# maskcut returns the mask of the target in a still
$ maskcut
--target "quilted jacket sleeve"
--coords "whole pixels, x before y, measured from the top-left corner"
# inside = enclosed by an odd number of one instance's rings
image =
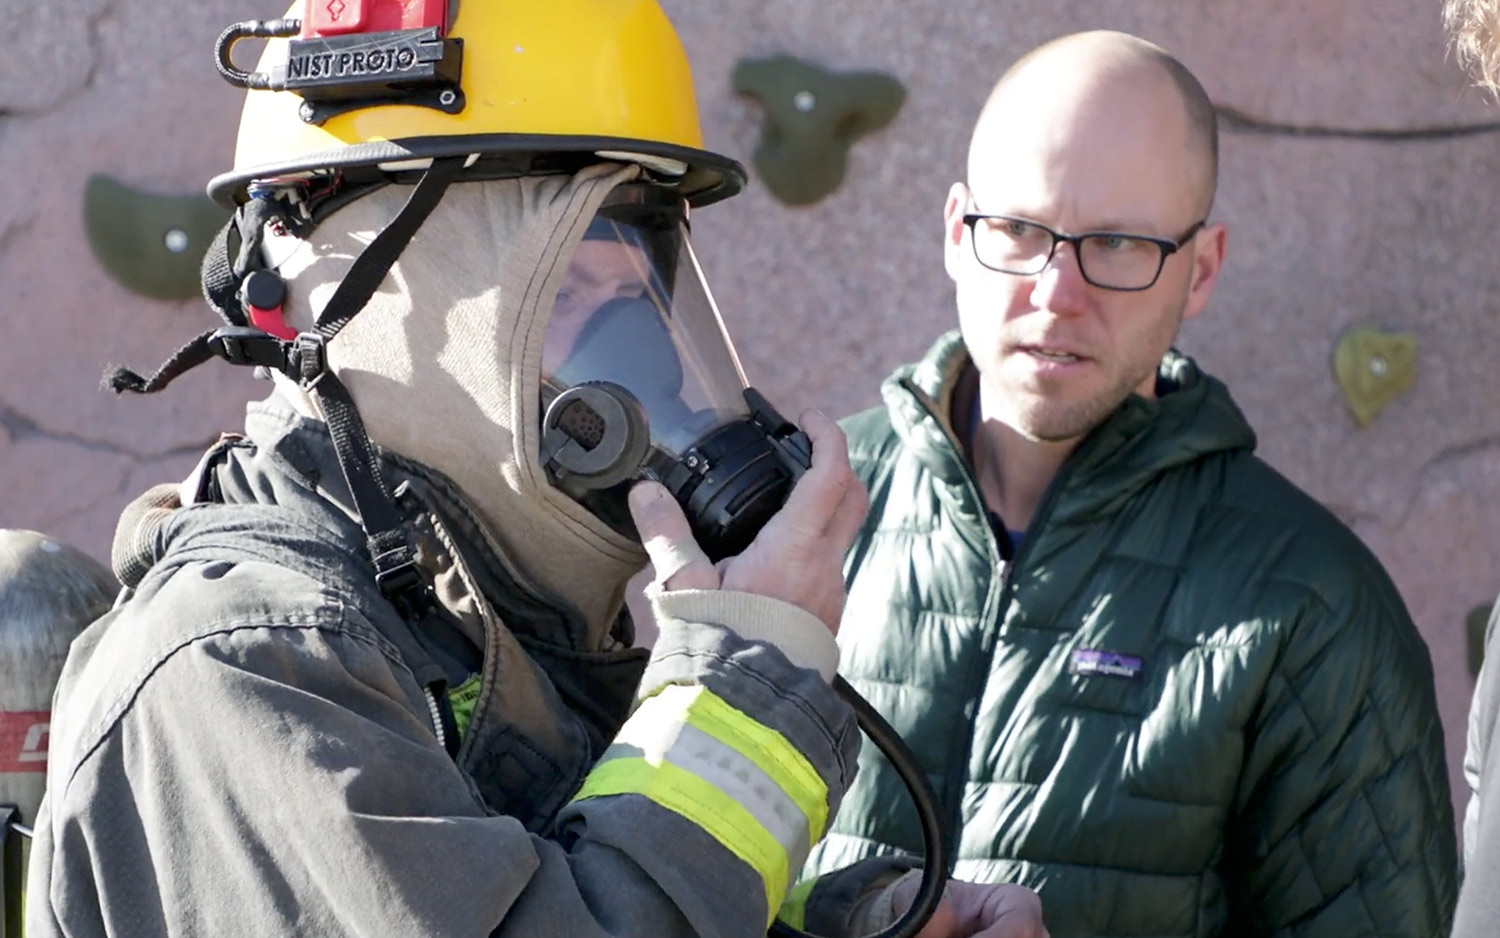
[[[1310,594],[1304,612],[1285,636],[1280,663],[1266,687],[1262,706],[1247,734],[1246,769],[1225,861],[1238,875],[1227,876],[1237,934],[1340,938],[1359,936],[1446,938],[1451,922],[1457,880],[1454,823],[1429,655],[1393,586],[1376,570],[1343,590]]]

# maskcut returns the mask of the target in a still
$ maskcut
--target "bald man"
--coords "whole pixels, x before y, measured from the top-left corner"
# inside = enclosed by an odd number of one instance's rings
[[[1224,386],[1172,347],[1182,323],[1206,309],[1226,255],[1226,228],[1212,219],[1218,149],[1213,108],[1196,78],[1161,48],[1120,33],[1087,33],[1058,40],[1027,55],[995,87],[973,132],[966,181],[953,184],[942,211],[946,269],[955,283],[959,328],[884,384],[885,406],[845,421],[854,467],[871,491],[871,513],[845,564],[850,595],[840,627],[841,671],[904,734],[930,774],[956,841],[960,878],[1033,885],[1053,936],[1445,936],[1455,895],[1455,832],[1429,655],[1383,568],[1340,521],[1254,456],[1255,436]],[[872,854],[921,851],[918,823],[900,782],[879,753],[866,746],[856,783],[810,868],[833,869]]]

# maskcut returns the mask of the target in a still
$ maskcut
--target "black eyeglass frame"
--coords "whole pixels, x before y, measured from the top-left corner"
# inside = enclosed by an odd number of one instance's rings
[[[1032,219],[1004,214],[965,213],[962,221],[969,230],[971,245],[976,260],[987,269],[1015,276],[1035,276],[1041,273],[1051,261],[1060,243],[1067,243],[1072,246],[1081,273],[1086,282],[1098,288],[1120,292],[1140,292],[1151,289],[1159,279],[1168,257],[1182,249],[1208,225],[1207,217],[1197,221],[1175,240],[1123,231],[1091,231],[1073,235],[1060,232]],[[1149,282],[1140,287],[1121,287],[1097,282],[1088,274],[1082,258],[1081,246],[1084,240],[1098,237],[1120,237],[1149,242],[1157,246],[1161,252],[1156,270]],[[1045,258],[1035,270],[1024,271],[999,268],[985,262],[980,256],[974,228],[978,222],[991,220],[1015,222],[1033,226],[1047,233],[1053,240]]]

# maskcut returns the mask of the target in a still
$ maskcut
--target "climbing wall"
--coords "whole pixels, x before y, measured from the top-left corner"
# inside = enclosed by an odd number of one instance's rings
[[[968,130],[992,81],[1017,54],[1046,39],[1085,27],[1123,28],[1165,45],[1197,72],[1226,113],[1218,219],[1230,225],[1229,260],[1213,305],[1183,336],[1182,346],[1227,382],[1260,433],[1262,455],[1351,523],[1391,569],[1432,649],[1456,781],[1469,689],[1466,617],[1500,589],[1500,370],[1490,365],[1500,346],[1500,266],[1489,234],[1500,226],[1500,137],[1500,111],[1472,92],[1445,53],[1436,4],[1269,0],[1230,4],[1171,0],[870,3],[866,0],[663,0],[693,59],[708,143],[753,164],[774,110],[812,170],[777,181],[765,160],[745,195],[695,216],[700,256],[752,378],[784,410],[814,403],[837,415],[876,404],[878,379],[954,324],[952,288],[942,271],[940,210],[947,186],[961,175]],[[210,47],[225,23],[283,11],[266,0],[71,0],[65,3],[0,3],[0,31],[19,40],[0,55],[0,527],[38,527],[104,558],[119,507],[152,483],[185,476],[202,446],[239,422],[243,402],[265,388],[234,368],[203,367],[157,398],[118,400],[95,389],[106,362],[151,367],[211,320],[199,301],[146,296],[182,294],[174,266],[199,246],[200,207],[189,198],[230,158],[238,96],[214,76]],[[787,55],[824,73],[881,75],[856,96],[863,115],[837,136],[797,129],[845,100],[850,88],[770,80],[754,66]],[[1334,374],[1336,348],[1361,329],[1345,383],[1362,390],[1361,423]],[[136,218],[142,242],[100,228]],[[826,145],[849,151],[830,165]]]
[[[0,34],[15,38],[0,55],[0,318],[6,338],[0,342],[0,526],[40,529],[106,560],[114,520],[127,498],[157,482],[183,477],[207,443],[242,420],[243,401],[258,390],[243,370],[202,367],[156,398],[118,400],[98,390],[100,373],[112,361],[149,369],[210,321],[201,300],[155,300],[136,291],[107,271],[92,248],[86,219],[90,189],[111,188],[93,230],[117,251],[127,280],[133,265],[169,269],[181,265],[192,212],[172,212],[174,200],[201,194],[204,181],[230,156],[238,108],[234,91],[218,80],[213,68],[212,43],[224,25],[246,16],[246,4],[225,1],[150,3],[134,0],[70,0],[66,3],[0,3]],[[138,222],[153,220],[165,201],[171,223],[162,228],[141,224],[134,246],[125,231],[98,230],[119,222],[133,198],[150,206]],[[259,3],[260,13],[271,14],[275,4]]]

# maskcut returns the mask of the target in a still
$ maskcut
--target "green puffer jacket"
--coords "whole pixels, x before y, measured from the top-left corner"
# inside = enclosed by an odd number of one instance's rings
[[[1074,452],[1055,481],[1012,564],[1006,565],[948,416],[968,356],[956,334],[949,334],[918,365],[900,369],[883,387],[886,406],[846,421],[855,467],[871,491],[871,513],[846,565],[851,592],[840,632],[841,671],[901,732],[927,769],[955,835],[960,879],[1025,882],[1041,893],[1052,938],[1083,936],[1447,936],[1457,884],[1455,831],[1429,655],[1398,594],[1377,561],[1345,526],[1252,454],[1255,438],[1223,385],[1174,352],[1162,362],[1157,402],[1133,397]],[[866,745],[857,777],[831,833],[809,860],[809,871],[833,870],[866,855],[922,850],[910,797],[882,755]]]

